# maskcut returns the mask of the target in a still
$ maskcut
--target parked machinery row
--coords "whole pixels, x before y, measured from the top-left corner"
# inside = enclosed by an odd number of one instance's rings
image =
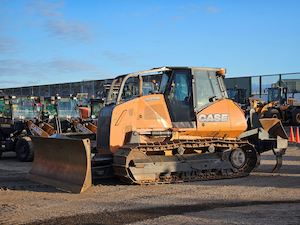
[[[85,100],[86,104],[83,104],[75,97],[62,98],[58,96],[43,98],[45,97],[26,97],[0,96],[0,139],[1,143],[0,150],[0,157],[4,151],[15,151],[17,158],[21,161],[32,161],[34,156],[31,139],[31,136],[49,137],[57,134],[70,135],[78,133],[81,134],[89,134],[89,137],[95,136],[96,130],[96,126],[94,123],[103,101],[100,99]]]
[[[283,124],[299,126],[300,124],[300,103],[292,97],[288,97],[288,89],[285,87],[276,86],[278,87],[273,87],[266,89],[267,95],[267,102],[259,98],[254,97],[246,98],[246,89],[240,88],[235,88],[227,89],[228,94],[229,98],[233,99],[235,102],[239,103],[244,110],[246,114],[249,114],[250,110],[254,110],[258,114],[260,118],[276,118],[280,119]]]

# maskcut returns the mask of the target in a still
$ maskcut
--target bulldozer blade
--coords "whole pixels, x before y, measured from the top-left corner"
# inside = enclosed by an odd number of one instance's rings
[[[28,176],[31,180],[48,185],[53,186],[57,188],[68,192],[79,193],[86,191],[92,184],[91,165],[91,159],[90,140],[88,139],[55,138],[32,137],[33,148],[34,152],[34,159],[33,164]]]

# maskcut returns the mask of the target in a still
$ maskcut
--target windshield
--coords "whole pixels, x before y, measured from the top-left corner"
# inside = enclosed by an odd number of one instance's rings
[[[75,99],[71,99],[67,98],[68,99],[61,98],[63,99],[60,99],[59,98],[57,107],[58,111],[58,117],[61,118],[78,118],[79,116],[79,111],[77,106],[77,102]]]
[[[6,100],[1,98],[0,101],[0,117],[3,118],[11,118],[11,108],[9,103],[8,101],[10,100]]]
[[[92,103],[91,104],[91,116],[95,118],[97,118],[101,109],[103,108],[103,103],[99,102],[94,102]]]
[[[169,80],[169,75],[167,73],[163,73],[160,84],[160,88],[159,89],[160,93],[164,93],[166,89],[167,84]]]
[[[36,105],[33,99],[27,98],[15,98],[17,99],[12,99],[13,117],[13,118],[22,119],[31,119],[38,118],[39,114],[41,110],[41,106]]]
[[[168,76],[166,74],[158,73],[156,74],[149,74],[141,75],[143,83],[142,88],[142,94],[145,95],[156,93],[163,93],[168,80]],[[126,101],[134,98],[138,96],[140,91],[139,80],[140,79],[137,75],[132,77],[128,78],[124,84],[121,95],[121,102]],[[113,81],[109,92],[107,96],[106,103],[107,104],[115,103],[117,100],[118,95],[122,82],[125,77],[126,76],[120,76]],[[162,79],[163,75],[165,76],[163,81]]]
[[[153,74],[151,75],[146,75],[142,76],[143,84],[142,89],[143,95],[154,94],[154,93],[158,93],[160,92],[160,88],[162,79],[162,74]]]
[[[128,100],[136,97],[139,96],[139,78],[137,77],[129,77],[125,82],[121,95],[121,101],[126,101]]]
[[[268,102],[277,101],[279,101],[281,96],[280,97],[281,92],[280,94],[280,89],[278,88],[269,88],[268,91]]]
[[[223,79],[222,77],[217,75],[215,71],[207,71],[194,69],[193,72],[194,77],[195,81],[195,108],[199,110],[200,109],[205,107],[212,102],[218,99],[220,99],[226,97],[224,91],[220,88],[224,87],[223,83]]]
[[[233,88],[235,89],[230,88],[232,89],[227,89],[228,98],[231,99],[236,102],[242,104],[246,104],[246,99],[247,101],[246,94],[246,89],[239,89]]]
[[[47,116],[56,116],[57,114],[56,107],[54,103],[51,103],[51,100],[45,100],[44,105],[44,114]]]
[[[85,107],[89,105],[89,98],[83,97],[85,98],[79,98],[77,101],[78,106]]]

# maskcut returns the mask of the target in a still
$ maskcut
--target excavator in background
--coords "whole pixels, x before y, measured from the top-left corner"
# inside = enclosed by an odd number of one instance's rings
[[[49,137],[57,132],[50,124],[41,121],[42,106],[39,98],[35,97],[18,97],[2,96],[0,99],[0,141],[1,139],[0,157],[4,151],[12,151],[16,152],[17,158],[21,161],[32,161],[34,155],[31,143],[31,136]]]
[[[300,103],[294,99],[287,96],[288,91],[286,87],[272,87],[267,89],[268,97],[267,103],[259,99],[250,99],[251,107],[258,113],[261,118],[277,118],[281,120],[285,124],[300,126]]]
[[[219,68],[191,67],[162,67],[149,70],[118,76],[112,83],[104,106],[100,111],[98,119],[97,138],[97,155],[91,155],[90,140],[86,139],[32,137],[34,150],[36,154],[29,176],[32,180],[54,186],[60,189],[76,193],[85,192],[92,184],[92,179],[116,176],[126,183],[145,184],[168,183],[243,177],[248,175],[259,163],[260,154],[266,151],[273,151],[277,160],[274,171],[280,168],[282,161],[282,157],[288,145],[287,136],[280,121],[276,118],[259,118],[256,112],[252,111],[248,123],[243,112],[237,103],[228,98],[224,82],[225,69]]]

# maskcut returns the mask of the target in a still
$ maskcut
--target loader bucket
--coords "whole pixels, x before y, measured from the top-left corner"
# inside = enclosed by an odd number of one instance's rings
[[[89,188],[92,184],[91,169],[90,139],[86,139],[56,138],[52,138],[32,137],[33,148],[34,152],[34,160],[32,168],[29,173],[29,179],[37,182],[46,184],[68,192],[79,193],[83,192]]]

